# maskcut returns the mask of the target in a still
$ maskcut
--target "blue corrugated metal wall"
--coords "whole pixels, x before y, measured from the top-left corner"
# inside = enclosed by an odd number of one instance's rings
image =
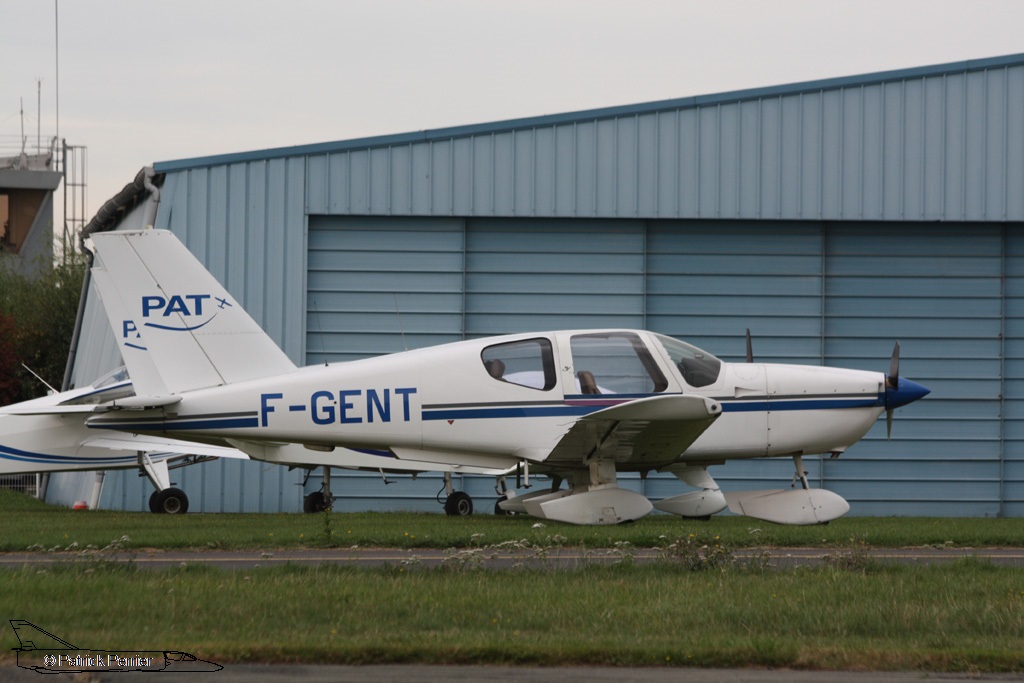
[[[886,440],[883,420],[863,441],[838,460],[814,463],[813,478],[849,498],[857,514],[1019,515],[1024,494],[1015,385],[1020,383],[1021,332],[1014,319],[1024,226],[980,224],[865,224],[784,222],[425,219],[311,217],[310,226],[310,300],[332,301],[330,310],[309,311],[308,346],[313,360],[350,359],[468,337],[530,330],[612,326],[644,327],[691,341],[729,359],[742,358],[744,327],[752,328],[758,360],[886,370],[894,339],[903,342],[901,373],[934,389],[926,400],[899,411],[892,440]],[[728,488],[762,488],[766,477],[781,485],[790,480],[792,464],[785,461],[731,463],[712,472]],[[673,478],[656,477],[642,484],[651,495],[664,496],[682,490]],[[394,498],[394,490],[374,489],[372,481],[359,483],[364,496]],[[403,497],[406,505],[418,506],[434,494]],[[441,278],[418,276],[436,270]]]
[[[505,331],[605,325],[647,327],[686,338],[730,359],[743,354],[742,330],[751,327],[761,359],[884,368],[895,336],[904,340],[904,372],[933,387],[932,397],[903,411],[891,446],[877,429],[851,452],[811,474],[850,498],[859,513],[1022,514],[1022,276],[1024,269],[1024,54],[1004,57],[691,98],[381,137],[158,163],[154,168],[165,176],[157,226],[174,230],[297,363],[354,357]],[[297,476],[226,463],[223,478],[250,492],[293,484]],[[761,486],[759,476],[789,481],[789,462],[756,463],[718,475],[734,486]],[[132,475],[115,475],[112,498],[142,500],[147,488]],[[221,503],[219,484],[203,489],[203,510],[249,503]],[[679,490],[671,480],[643,482],[656,497]],[[380,498],[379,507],[403,506],[393,498]],[[361,491],[372,491],[372,478],[358,480]],[[138,493],[115,493],[122,486],[139,486]],[[283,509],[299,509],[297,495]],[[90,351],[81,366],[96,364]]]

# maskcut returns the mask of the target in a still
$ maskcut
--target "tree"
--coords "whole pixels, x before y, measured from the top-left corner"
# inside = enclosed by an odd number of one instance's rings
[[[11,256],[0,258],[0,315],[9,321],[11,329],[0,328],[0,357],[6,347],[14,355],[13,371],[0,365],[0,386],[15,379],[19,389],[13,399],[0,395],[0,405],[15,401],[27,400],[45,394],[46,388],[20,365],[24,363],[51,385],[59,388],[62,382],[75,321],[86,263],[84,257],[76,255],[66,261],[31,278],[16,271],[4,259]]]
[[[0,313],[0,406],[9,404],[19,400],[21,393],[21,382],[18,374],[20,370],[20,364],[16,353],[14,340],[16,326],[12,317]]]

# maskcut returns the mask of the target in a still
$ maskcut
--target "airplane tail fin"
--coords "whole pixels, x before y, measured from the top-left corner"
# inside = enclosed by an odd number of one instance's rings
[[[11,619],[10,623],[16,634],[21,645],[18,649],[22,651],[41,649],[67,649],[74,650],[79,649],[60,638],[41,629],[28,621]]]
[[[171,232],[163,230],[99,232],[91,236],[97,258],[93,270],[95,282],[137,393],[141,395],[171,393],[222,385],[290,372],[296,367],[266,333]]]

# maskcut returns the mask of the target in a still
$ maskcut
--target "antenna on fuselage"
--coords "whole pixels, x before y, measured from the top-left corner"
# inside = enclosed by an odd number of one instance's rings
[[[752,341],[750,329],[746,327],[746,363],[753,363],[753,358]]]
[[[324,358],[324,364],[326,368],[329,365],[325,347],[323,328],[320,319],[318,308],[315,299],[311,302],[313,303],[314,311],[317,322],[318,331],[321,344],[322,354]]]
[[[49,391],[53,393],[58,393],[58,391],[38,374],[31,369],[30,367],[23,363],[21,363],[22,367],[31,374],[39,381],[48,388]]]

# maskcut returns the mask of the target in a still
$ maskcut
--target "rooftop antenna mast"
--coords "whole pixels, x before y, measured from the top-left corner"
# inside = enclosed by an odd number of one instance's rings
[[[56,128],[55,137],[60,140],[59,127],[59,0],[54,0],[55,18],[55,22],[54,26],[55,30],[55,106]]]
[[[42,152],[41,139],[41,90],[42,78],[37,76],[37,151]]]

